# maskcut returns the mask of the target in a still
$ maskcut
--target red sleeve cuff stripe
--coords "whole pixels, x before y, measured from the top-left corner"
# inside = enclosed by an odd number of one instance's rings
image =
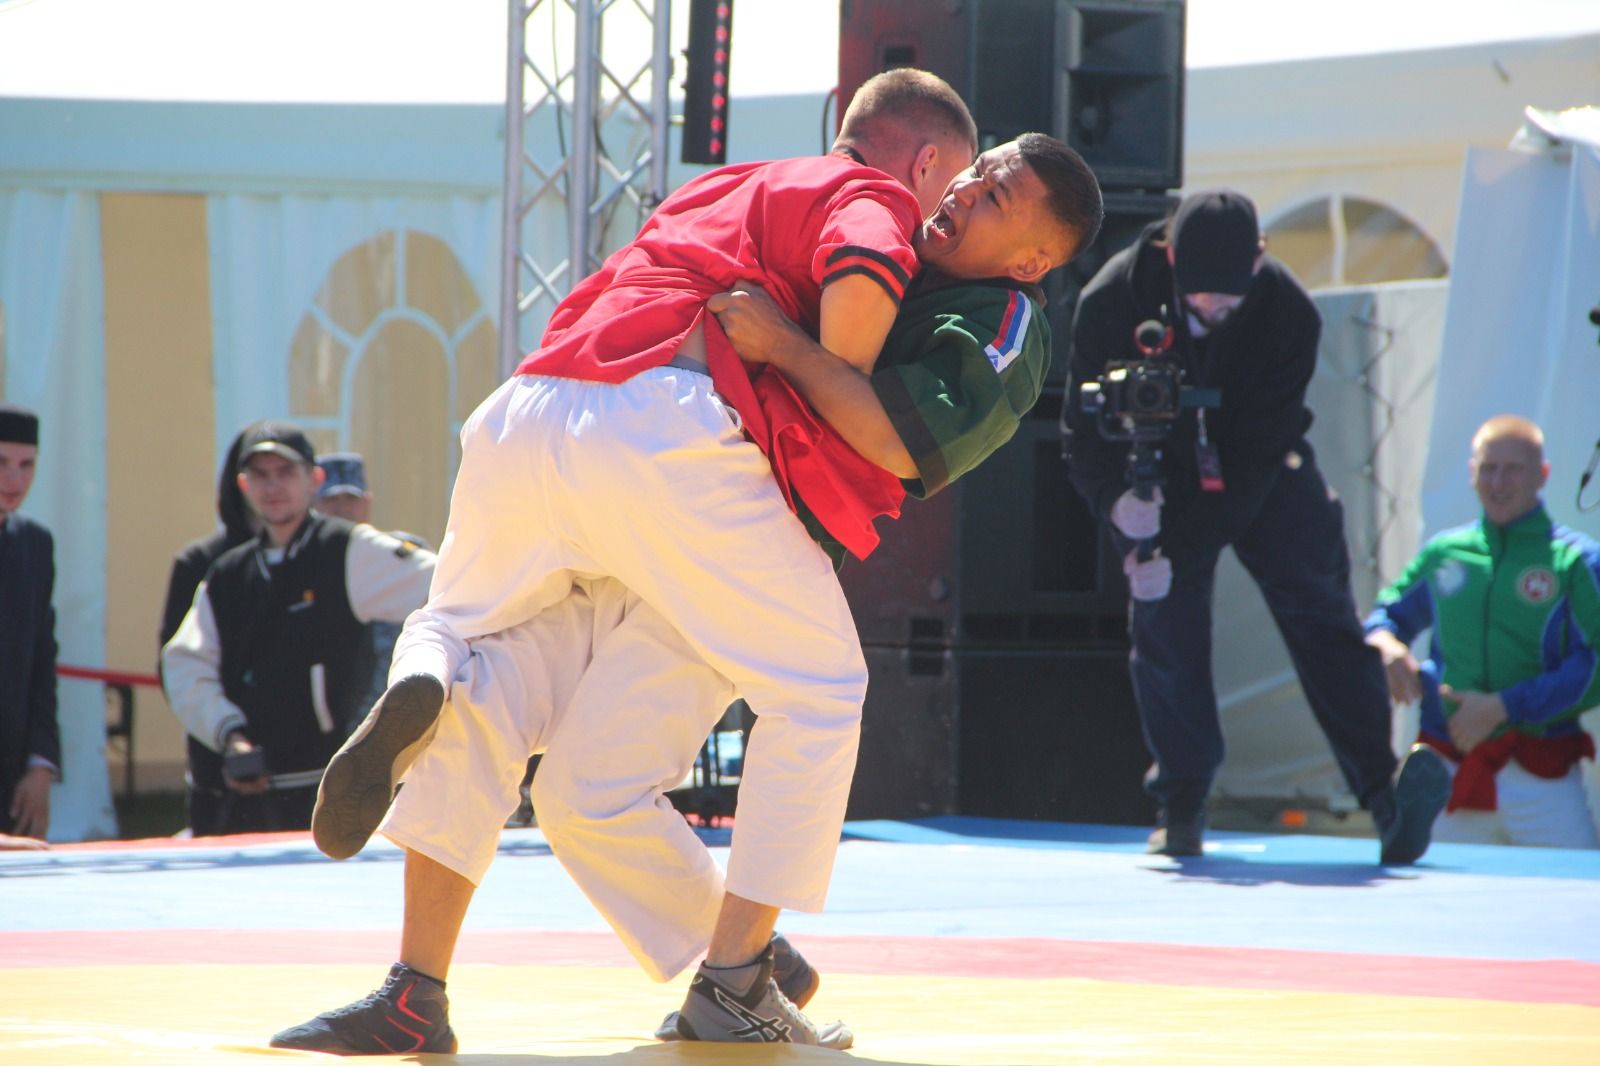
[[[889,277],[895,279],[902,290],[910,282],[910,273],[891,257],[877,250],[861,246],[843,245],[831,252],[825,264],[829,271],[834,267],[852,259],[863,259],[880,264],[888,273]]]
[[[880,285],[897,308],[902,301],[903,290],[893,285],[876,267],[865,265],[854,265],[830,272],[822,281],[823,288],[841,278],[853,275],[861,275],[869,278]]]

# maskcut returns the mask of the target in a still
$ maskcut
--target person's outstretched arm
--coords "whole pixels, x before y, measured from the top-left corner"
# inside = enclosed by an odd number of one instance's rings
[[[784,315],[771,298],[757,288],[743,288],[711,297],[708,303],[738,354],[747,361],[772,365],[784,375],[812,408],[856,451],[871,462],[901,478],[916,478],[917,467],[879,400],[866,370],[874,365],[897,308],[876,284],[861,278],[843,278],[823,290],[821,342],[812,340]],[[844,327],[853,320],[862,324],[858,330]]]

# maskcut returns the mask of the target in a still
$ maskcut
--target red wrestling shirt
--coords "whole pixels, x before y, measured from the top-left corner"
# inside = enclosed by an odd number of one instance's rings
[[[824,526],[857,557],[865,557],[879,542],[871,521],[881,513],[896,517],[905,492],[896,478],[859,455],[806,405],[779,373],[740,362],[704,301],[742,281],[761,285],[792,320],[816,337],[822,288],[837,278],[860,273],[880,284],[897,305],[918,265],[911,242],[920,211],[910,192],[884,174],[839,156],[724,167],[694,179],[665,199],[632,242],[612,255],[555,309],[540,348],[523,361],[517,372],[616,383],[668,362],[703,316],[709,369],[716,390],[741,415],[747,435],[767,454],[780,487],[793,507],[796,493]]]

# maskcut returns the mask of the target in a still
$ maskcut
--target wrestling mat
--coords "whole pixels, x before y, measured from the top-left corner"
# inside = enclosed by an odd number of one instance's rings
[[[1600,853],[1437,844],[1418,868],[1380,868],[1370,839],[1211,833],[1206,858],[1176,861],[1142,854],[1143,829],[947,818],[847,825],[826,915],[785,915],[780,927],[824,976],[808,1013],[819,1022],[843,1017],[858,1034],[854,1051],[655,1043],[649,1033],[681,1001],[688,976],[664,986],[646,980],[569,881],[536,830],[509,830],[469,917],[449,984],[458,1056],[399,1056],[375,1061],[608,1066],[756,1063],[809,1064],[1322,1063],[1549,1066],[1600,1063]],[[402,855],[381,841],[344,864],[323,859],[302,833],[201,842],[151,841],[0,853],[0,1058],[7,1066],[104,1063],[191,1066],[335,1061],[266,1047],[270,1034],[376,988],[397,951]],[[710,830],[706,838],[721,850],[727,834]]]

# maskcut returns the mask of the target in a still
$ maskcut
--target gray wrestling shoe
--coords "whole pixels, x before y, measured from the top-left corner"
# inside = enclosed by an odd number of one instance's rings
[[[435,733],[444,699],[444,689],[436,679],[421,674],[405,677],[391,685],[357,729],[331,759],[320,784],[311,826],[314,841],[321,852],[336,860],[351,857],[362,849],[382,821],[401,777]]]
[[[755,961],[740,967],[712,968],[702,964],[695,974],[677,1020],[677,1038],[685,1040],[728,1042],[795,1043],[845,1050],[853,1045],[853,1033],[840,1021],[819,1029],[786,997],[772,978],[775,949],[770,945]]]
[[[773,958],[772,979],[783,994],[797,1008],[803,1009],[815,994],[820,984],[820,975],[780,933],[774,933],[771,943]],[[680,1011],[673,1011],[666,1016],[654,1035],[657,1040],[670,1041],[680,1039],[677,1025]]]

